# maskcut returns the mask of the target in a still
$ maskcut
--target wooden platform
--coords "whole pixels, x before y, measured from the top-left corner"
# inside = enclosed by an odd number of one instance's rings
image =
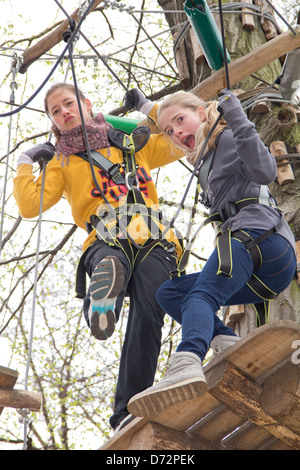
[[[251,450],[262,449],[277,450],[300,449],[300,324],[288,320],[265,325],[255,330],[217,358],[212,359],[204,369],[209,391],[196,399],[180,403],[151,418],[136,418],[122,430],[101,446],[99,450],[196,450],[200,449],[211,450],[218,449]]]

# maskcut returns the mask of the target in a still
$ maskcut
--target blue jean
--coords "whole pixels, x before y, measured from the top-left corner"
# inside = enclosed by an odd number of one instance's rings
[[[233,265],[231,278],[216,275],[219,264],[217,248],[212,253],[201,272],[190,274],[164,282],[157,292],[157,299],[162,308],[175,320],[182,325],[182,340],[178,346],[177,351],[189,351],[195,353],[203,360],[206,354],[212,339],[218,335],[235,335],[232,329],[224,324],[216,314],[221,306],[259,303],[263,301],[247,284],[253,273],[253,261],[245,246],[238,240],[232,238],[232,257]],[[296,257],[293,249],[287,240],[277,234],[273,234],[259,244],[263,261],[261,267],[254,273],[269,289],[278,294],[287,288],[295,274],[296,266]],[[259,230],[245,230],[251,237],[256,238],[265,231]]]

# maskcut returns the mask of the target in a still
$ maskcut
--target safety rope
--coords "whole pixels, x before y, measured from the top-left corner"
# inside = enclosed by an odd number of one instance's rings
[[[0,236],[0,257],[2,250],[3,232],[4,228],[4,215],[6,200],[6,195],[8,176],[9,160],[11,140],[12,126],[12,115],[10,115],[8,138],[6,161],[4,181],[3,191],[2,208],[1,213]],[[19,64],[19,60],[15,54],[12,61],[12,80],[10,85],[11,87],[11,93],[9,101],[11,105],[11,109],[12,111],[15,101],[15,91],[17,87],[16,76]]]
[[[29,337],[28,346],[28,355],[25,373],[24,387],[27,392],[28,386],[29,374],[32,357],[33,335],[34,334],[35,316],[36,310],[35,310],[37,294],[37,289],[38,271],[40,250],[41,238],[42,215],[43,209],[43,201],[44,189],[46,170],[46,162],[47,161],[43,160],[43,168],[41,188],[40,206],[39,210],[38,225],[37,239],[36,246],[36,255],[33,288],[32,306],[31,315],[31,320]],[[20,409],[18,410],[22,418],[19,420],[24,423],[23,442],[23,450],[27,450],[28,425],[30,424],[31,420],[29,416],[29,410],[25,409]]]

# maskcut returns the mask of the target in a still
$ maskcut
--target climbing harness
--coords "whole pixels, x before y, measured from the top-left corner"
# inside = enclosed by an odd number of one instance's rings
[[[150,136],[150,131],[148,127],[141,126],[137,128],[129,135],[118,129],[109,129],[108,134],[108,139],[111,145],[122,151],[123,155],[123,165],[113,163],[98,151],[91,151],[92,162],[98,167],[117,185],[126,186],[127,191],[119,206],[115,208],[106,202],[99,206],[98,212],[90,217],[90,222],[86,224],[87,232],[96,231],[97,238],[111,246],[120,250],[125,254],[131,266],[133,272],[154,247],[159,245],[165,249],[171,256],[175,256],[175,242],[167,240],[164,229],[171,224],[163,220],[162,211],[147,206],[143,195],[139,188],[139,184],[136,172],[138,168],[135,161],[135,154],[145,146]],[[76,278],[76,287],[77,297],[82,298],[86,295],[86,286],[84,265],[85,251],[80,259],[77,269]],[[130,229],[137,217],[144,222],[144,231],[139,239],[133,239],[130,235]],[[88,156],[84,151],[76,155],[88,161]],[[104,199],[104,195],[102,191],[100,196]]]

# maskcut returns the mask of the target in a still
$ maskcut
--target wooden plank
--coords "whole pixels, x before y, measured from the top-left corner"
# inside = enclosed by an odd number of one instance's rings
[[[294,351],[292,348],[293,341],[300,340],[300,324],[290,321],[279,321],[266,324],[252,331],[250,334],[243,338],[228,350],[208,363],[204,370],[205,373],[223,361],[227,360],[233,364],[239,369],[254,378],[263,377],[276,366],[284,361],[289,361]]]
[[[128,447],[128,450],[154,450],[152,451],[163,449],[175,451],[182,450],[191,450],[191,439],[184,433],[167,428],[156,423],[147,423],[139,432],[135,433]]]
[[[12,369],[0,366],[0,387],[3,388],[13,388],[17,380],[18,376],[18,372]]]
[[[137,432],[133,436],[128,447],[128,450],[149,450],[156,451],[161,449],[174,451],[185,450],[224,450],[218,442],[214,443],[208,441],[208,440],[193,436],[189,433],[185,433],[171,429],[153,422],[149,422]]]
[[[174,405],[164,412],[150,418],[139,418],[139,416],[114,436],[99,449],[102,450],[118,450],[127,449],[128,446],[134,434],[148,423],[151,422],[156,423],[175,430],[184,432],[190,428],[191,426],[199,421],[217,407],[219,406],[219,403],[212,395],[206,394],[196,399],[180,403],[180,406]]]
[[[260,450],[293,450],[283,442],[275,438],[270,438],[267,442],[257,449]]]
[[[228,64],[228,69],[231,87],[250,75],[251,74],[256,72],[268,64],[289,52],[299,47],[300,47],[300,28],[296,29],[297,35],[293,35],[290,31],[285,32],[265,43],[255,50],[238,59],[233,62]],[[221,89],[226,88],[226,79],[224,67],[219,70],[203,81],[191,90],[197,96],[207,101],[216,97]]]

